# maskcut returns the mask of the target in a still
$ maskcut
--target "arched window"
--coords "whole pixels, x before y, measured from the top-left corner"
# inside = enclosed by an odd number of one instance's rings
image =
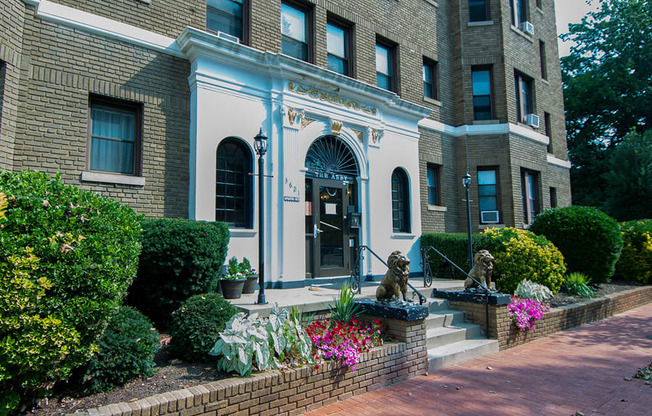
[[[403,169],[397,168],[393,171],[391,179],[392,201],[392,212],[393,232],[410,232],[410,213],[409,190],[408,179],[407,175]]]
[[[252,228],[252,175],[252,154],[247,145],[240,139],[230,137],[223,140],[217,148],[216,161],[216,209],[215,220],[227,223],[231,228]]]

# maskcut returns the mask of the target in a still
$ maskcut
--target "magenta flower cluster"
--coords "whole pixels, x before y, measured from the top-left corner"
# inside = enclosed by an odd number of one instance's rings
[[[524,331],[528,330],[533,331],[537,328],[534,326],[535,321],[542,319],[543,313],[549,309],[549,307],[536,300],[521,298],[515,295],[508,307],[509,311],[509,315],[512,319],[515,325]]]
[[[354,320],[347,323],[325,319],[313,322],[307,326],[306,331],[309,335],[313,344],[313,355],[317,360],[321,359],[326,360],[330,359],[338,360],[355,371],[360,358],[360,354],[367,351],[375,346],[382,345],[383,324],[376,319],[371,325]]]

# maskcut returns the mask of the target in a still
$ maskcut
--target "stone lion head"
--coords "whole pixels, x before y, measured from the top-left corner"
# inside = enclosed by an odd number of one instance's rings
[[[397,267],[404,268],[410,264],[410,260],[399,251],[392,252],[388,259],[387,264],[388,264],[388,268],[392,269]]]
[[[474,259],[474,264],[478,265],[482,265],[485,269],[489,270],[493,270],[493,263],[494,257],[486,250],[480,250],[475,254]]]

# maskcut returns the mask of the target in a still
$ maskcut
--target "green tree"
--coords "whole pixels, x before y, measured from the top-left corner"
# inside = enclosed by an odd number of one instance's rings
[[[571,173],[574,203],[604,207],[606,199],[606,185],[602,179],[602,174],[610,168],[609,155],[623,140],[630,131],[643,132],[648,129],[652,113],[652,5],[649,0],[603,0],[599,10],[588,14],[580,23],[569,25],[569,33],[562,35],[562,39],[574,41],[576,45],[571,48],[571,55],[561,59],[563,85],[564,89],[569,156],[573,166]]]
[[[624,141],[612,150],[607,165],[609,169],[603,176],[606,188],[605,210],[619,221],[624,221],[647,218],[652,214],[652,130],[648,130],[642,134],[633,132],[626,136]]]

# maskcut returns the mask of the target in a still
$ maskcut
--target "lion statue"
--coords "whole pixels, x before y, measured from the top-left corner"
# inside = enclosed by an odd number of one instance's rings
[[[401,293],[404,301],[408,301],[406,296],[407,292],[407,286],[409,275],[409,268],[410,260],[398,250],[391,253],[387,261],[388,266],[388,270],[381,282],[376,291],[376,296],[379,301],[383,301],[400,300],[399,296]]]
[[[486,250],[479,250],[474,257],[474,265],[469,274],[472,277],[482,285],[488,289],[490,289],[492,272],[494,267],[492,262],[495,258]],[[478,284],[468,277],[467,277],[464,283],[465,290],[470,290],[478,287]]]

